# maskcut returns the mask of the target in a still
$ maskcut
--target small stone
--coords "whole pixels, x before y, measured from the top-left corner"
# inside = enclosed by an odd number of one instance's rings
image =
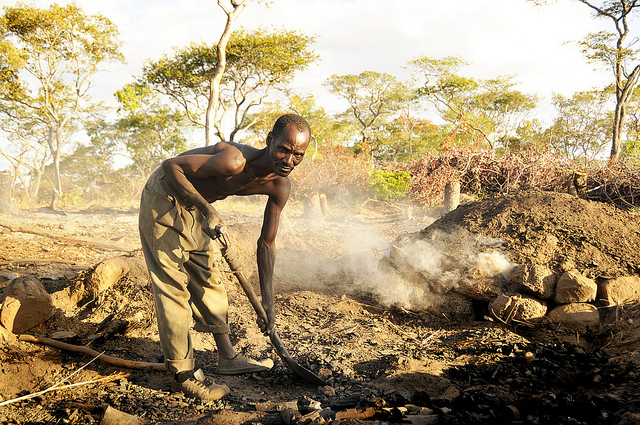
[[[330,386],[326,385],[328,386],[323,386],[321,390],[322,394],[327,397],[334,397],[336,393],[334,388]]]
[[[326,381],[328,379],[332,377],[332,372],[328,369],[323,367],[318,371],[317,376],[321,379]]]
[[[525,358],[526,363],[532,363],[535,359],[535,354],[530,352],[526,352],[524,356]]]

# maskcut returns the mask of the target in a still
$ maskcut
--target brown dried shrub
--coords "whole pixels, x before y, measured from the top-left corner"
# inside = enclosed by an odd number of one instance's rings
[[[369,165],[365,157],[359,156],[355,158],[351,151],[342,145],[321,147],[315,158],[306,157],[291,176],[297,193],[304,195],[315,193],[324,193],[330,198],[338,199],[349,203],[353,200],[361,200],[367,197],[367,186],[369,179],[368,171]]]
[[[454,147],[446,150],[439,154],[428,153],[410,168],[412,177],[410,192],[410,196],[422,205],[433,205],[441,203],[445,185],[452,181],[459,181],[461,185],[461,192],[477,196],[483,196],[493,193],[512,193],[516,191],[536,189],[548,191],[566,192],[575,172],[579,171],[587,174],[587,185],[583,197],[589,199],[612,203],[623,208],[640,207],[640,170],[620,162],[594,166],[586,168],[558,155],[551,150],[510,152],[498,156],[494,150],[474,150]]]

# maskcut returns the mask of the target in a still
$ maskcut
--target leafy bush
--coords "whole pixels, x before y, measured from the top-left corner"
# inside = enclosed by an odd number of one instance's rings
[[[375,169],[369,171],[370,179],[368,185],[372,192],[372,197],[375,199],[391,202],[402,198],[406,196],[407,191],[410,187],[411,174],[407,171],[379,170]]]

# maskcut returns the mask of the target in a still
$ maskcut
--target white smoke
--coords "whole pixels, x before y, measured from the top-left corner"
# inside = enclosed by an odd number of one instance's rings
[[[392,242],[379,232],[379,226],[354,221],[339,224],[329,223],[302,228],[297,225],[290,238],[286,236],[278,251],[276,270],[277,285],[282,289],[309,290],[347,294],[369,293],[375,296],[380,303],[387,306],[396,305],[415,310],[427,308],[438,302],[461,283],[470,283],[475,279],[497,277],[507,279],[514,267],[503,250],[501,240],[470,233],[461,229],[450,232],[435,231],[428,234],[414,233],[405,234]],[[296,234],[300,242],[296,247]]]

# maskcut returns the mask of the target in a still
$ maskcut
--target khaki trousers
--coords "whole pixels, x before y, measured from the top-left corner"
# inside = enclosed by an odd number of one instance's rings
[[[160,167],[151,175],[142,192],[139,219],[139,228],[144,256],[151,277],[157,316],[160,341],[168,371],[177,372],[194,369],[193,351],[190,334],[191,319],[195,319],[195,330],[214,333],[228,333],[228,301],[225,287],[220,281],[220,274],[214,263],[213,249],[218,249],[202,229],[203,215],[178,194],[166,178]]]

